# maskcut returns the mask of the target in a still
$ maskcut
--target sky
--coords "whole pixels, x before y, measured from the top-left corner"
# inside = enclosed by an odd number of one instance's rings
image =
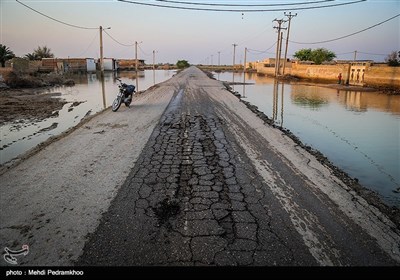
[[[298,13],[291,21],[288,51],[289,59],[297,51],[304,48],[325,48],[336,53],[338,59],[353,59],[357,50],[356,59],[370,59],[383,62],[389,53],[400,50],[400,16],[375,27],[372,26],[400,14],[400,0],[369,0],[347,5],[314,9],[294,10],[297,8],[350,3],[355,0],[338,0],[321,3],[302,5],[297,3],[313,2],[317,0],[250,0],[246,1],[222,0],[175,0],[179,2],[258,5],[267,4],[279,4],[278,6],[260,7],[221,7],[177,4],[153,0],[136,0],[136,2],[187,7],[230,9],[288,9],[283,11],[245,12],[227,12],[197,11],[146,6],[113,0],[18,0],[22,3],[58,21],[53,20],[34,11],[13,0],[0,0],[0,43],[12,50],[16,56],[22,57],[39,46],[48,46],[57,58],[80,57],[98,58],[100,54],[100,26],[107,28],[103,34],[104,57],[123,58],[135,58],[135,43],[138,42],[138,58],[145,60],[147,64],[153,64],[153,51],[155,51],[155,63],[174,63],[178,60],[186,59],[192,64],[232,64],[234,49],[233,44],[237,44],[235,51],[235,63],[243,63],[246,48],[248,48],[247,61],[256,61],[275,56],[277,33],[275,19],[285,19],[284,12]],[[369,27],[373,27],[358,34],[342,39],[329,42],[313,44],[304,44],[331,40],[357,32]],[[297,4],[288,6],[283,4]],[[283,36],[287,36],[286,30]]]

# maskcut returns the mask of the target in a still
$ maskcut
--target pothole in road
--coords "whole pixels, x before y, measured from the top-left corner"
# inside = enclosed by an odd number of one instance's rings
[[[174,200],[171,200],[167,198],[165,199],[159,203],[158,207],[154,208],[153,209],[153,210],[155,214],[158,219],[160,225],[164,224],[166,222],[172,217],[178,215],[180,211],[180,207],[178,201]]]

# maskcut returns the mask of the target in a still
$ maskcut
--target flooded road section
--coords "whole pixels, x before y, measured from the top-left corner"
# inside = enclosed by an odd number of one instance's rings
[[[279,126],[288,129],[304,143],[321,152],[334,164],[349,174],[352,178],[357,178],[362,185],[378,193],[388,205],[400,207],[400,96],[390,95],[380,92],[341,91],[321,86],[277,82],[272,78],[259,76],[248,72],[244,78],[242,73],[236,73],[233,78],[232,73],[214,73],[215,78],[224,81],[233,82],[241,82],[246,81],[246,85],[234,85],[233,89],[239,93],[243,99],[255,105]]]
[[[0,127],[1,132],[0,145],[0,164],[10,163],[17,157],[53,136],[58,135],[70,128],[75,127],[84,117],[97,113],[111,105],[118,92],[118,85],[115,77],[121,78],[124,83],[136,85],[136,79],[135,72],[121,72],[117,73],[105,72],[103,82],[96,73],[79,75],[71,77],[75,82],[75,86],[70,87],[66,86],[53,88],[43,93],[54,93],[55,97],[64,99],[67,102],[59,112],[54,112],[53,117],[37,121],[25,120],[21,119],[14,122],[3,123]],[[164,81],[172,77],[176,73],[175,71],[161,70],[154,71],[150,70],[140,71],[138,77],[138,92],[143,91],[157,83]]]

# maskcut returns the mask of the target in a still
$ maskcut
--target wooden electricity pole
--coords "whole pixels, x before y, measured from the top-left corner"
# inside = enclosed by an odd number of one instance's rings
[[[104,70],[103,57],[103,42],[102,33],[103,29],[101,25],[99,28],[100,32],[100,66],[101,76],[105,75],[104,74]]]
[[[237,44],[233,44],[234,49],[233,52],[233,71],[235,71],[235,52],[236,46],[239,46]]]
[[[136,89],[137,93],[139,91],[138,84],[138,62],[137,49],[138,43],[139,42],[135,41],[135,68],[136,84]]]
[[[281,43],[281,39],[280,41],[281,35],[281,30],[287,28],[283,28],[282,25],[286,21],[282,19],[279,20],[277,19],[272,20],[278,22],[278,26],[272,27],[278,30],[277,45],[276,51],[275,68],[275,76],[276,78],[279,74],[280,62],[279,51]]]
[[[284,14],[287,18],[288,16],[288,24],[286,40],[286,44],[284,60],[283,71],[283,76],[285,73],[285,69],[287,58],[288,46],[290,30],[291,23],[291,19],[296,16],[297,16],[297,13],[292,15],[290,11],[287,15],[286,11]]]

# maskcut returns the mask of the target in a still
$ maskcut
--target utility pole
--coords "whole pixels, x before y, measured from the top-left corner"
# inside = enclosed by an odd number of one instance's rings
[[[220,53],[222,52],[218,51],[218,66],[220,66]],[[400,53],[399,51],[399,55],[400,57]]]
[[[155,70],[155,50],[153,50],[153,70]]]
[[[100,66],[101,76],[105,75],[104,74],[104,70],[103,57],[103,47],[102,30],[103,30],[102,26],[99,27],[100,33]]]
[[[243,76],[243,91],[245,97],[245,90],[246,74],[246,68],[247,52],[247,47],[245,47],[244,61]]]
[[[247,48],[244,48],[244,59],[243,76],[243,98],[246,98],[246,69],[247,53]]]
[[[155,50],[153,50],[153,84],[155,84]]]
[[[136,78],[136,91],[138,91],[139,90],[138,85],[138,64],[137,49],[138,43],[139,42],[135,41],[135,72],[136,76],[135,74]]]
[[[103,30],[110,29],[111,29],[111,27],[103,28],[102,27],[102,26],[99,27],[100,37],[100,66],[101,76],[104,76],[104,65],[103,48],[103,41],[102,34]]]
[[[281,59],[282,43],[283,37],[283,33],[282,31],[280,35],[279,46],[278,62],[278,75],[281,73],[279,73],[280,71],[280,65]]]
[[[213,66],[213,55],[211,55],[211,69]]]
[[[279,20],[277,19],[272,20],[275,21],[278,23],[278,26],[272,27],[278,30],[277,45],[276,53],[275,68],[275,77],[279,75],[280,62],[279,51],[280,46],[281,42],[280,43],[281,31],[283,29],[287,29],[280,26],[286,21],[282,19]]]
[[[246,66],[247,54],[247,47],[245,47],[244,62],[243,74],[245,74],[246,70]]]
[[[233,73],[235,70],[235,50],[237,45],[238,47],[238,45],[234,43],[233,45],[234,49],[233,54]]]
[[[297,13],[292,15],[290,11],[288,14],[285,11],[284,14],[288,19],[288,23],[287,34],[286,43],[285,54],[284,59],[285,59],[283,67],[283,76],[285,73],[285,69],[287,58],[288,46],[290,30],[291,23],[291,19],[296,16],[297,16]]]

